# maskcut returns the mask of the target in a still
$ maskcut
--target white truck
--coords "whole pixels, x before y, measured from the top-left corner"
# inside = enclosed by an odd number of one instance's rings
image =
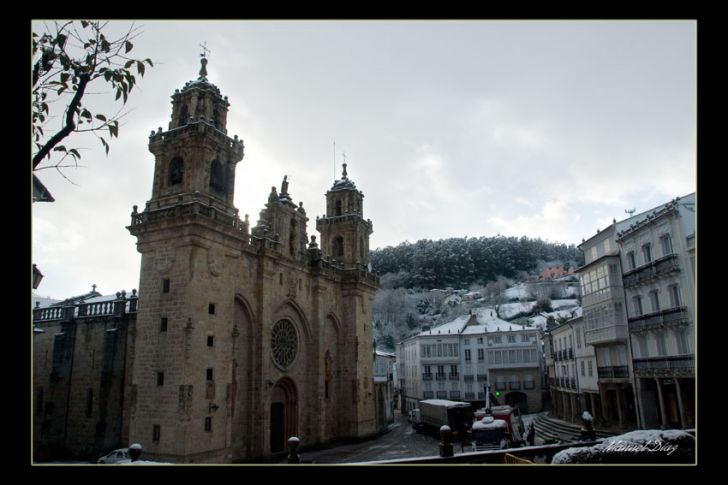
[[[450,427],[452,434],[452,440],[457,441],[461,440],[465,437],[473,422],[473,412],[470,403],[446,400],[442,399],[429,399],[420,401],[419,408],[414,410],[412,414],[413,418],[413,428],[418,432],[429,432],[439,437],[439,430],[441,426],[446,425]]]

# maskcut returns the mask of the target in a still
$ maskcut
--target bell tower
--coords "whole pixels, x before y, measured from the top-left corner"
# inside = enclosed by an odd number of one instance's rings
[[[316,219],[316,226],[321,234],[322,251],[324,255],[348,267],[353,266],[367,266],[369,254],[369,237],[373,231],[372,221],[363,219],[363,193],[357,189],[353,181],[347,177],[347,165],[345,161],[342,165],[342,178],[336,181],[326,194],[326,216]]]
[[[226,121],[229,104],[227,97],[221,96],[219,89],[208,81],[206,68],[207,60],[202,53],[200,73],[197,79],[186,83],[181,90],[176,90],[172,97],[172,115],[167,132],[160,128],[150,134],[149,149],[155,157],[154,181],[150,203],[156,208],[174,205],[184,198],[203,195],[209,197],[210,203],[231,214],[234,192],[235,165],[243,159],[243,143],[236,135],[232,139],[227,136]]]

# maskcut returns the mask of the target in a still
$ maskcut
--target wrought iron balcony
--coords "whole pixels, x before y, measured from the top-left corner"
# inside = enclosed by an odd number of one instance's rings
[[[478,374],[477,376],[477,380],[478,382],[482,382],[487,381],[487,375],[482,374]]]
[[[633,363],[635,374],[643,376],[674,375],[672,374],[691,375],[694,373],[694,354],[686,355],[658,357],[642,359],[634,359]]]
[[[676,271],[680,271],[680,266],[676,254],[670,254],[643,265],[628,272],[623,274],[623,285],[627,288],[646,283],[659,276],[665,275]]]
[[[463,377],[465,382],[473,382],[474,380],[475,375],[464,375]]]
[[[574,359],[574,357],[573,348],[569,348],[568,351],[568,358],[570,359]]]
[[[446,380],[446,374],[442,373],[444,374],[437,373],[436,375],[435,373],[435,379],[438,380]]]
[[[459,374],[455,373],[450,373],[449,376],[449,380],[459,380]]]
[[[615,378],[620,379],[625,378],[629,378],[628,366],[610,366],[606,367],[598,367],[598,378]]]
[[[429,373],[423,373],[422,376],[422,380],[427,381],[431,381],[433,378],[433,374]]]
[[[690,317],[686,306],[680,306],[648,314],[641,315],[636,317],[632,317],[628,319],[630,332],[637,333],[658,329],[662,326],[672,326],[689,325],[690,321]]]

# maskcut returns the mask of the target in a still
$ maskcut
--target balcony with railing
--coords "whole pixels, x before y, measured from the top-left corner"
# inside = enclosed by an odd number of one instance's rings
[[[435,375],[435,379],[438,380],[446,380],[446,374],[442,373],[443,374],[438,373],[436,374]]]
[[[688,377],[694,374],[694,354],[685,354],[687,355],[657,357],[641,359],[634,359],[633,364],[635,374],[640,377],[655,377],[675,375],[676,376],[684,376]]]
[[[461,396],[461,395],[460,391],[450,391],[449,395],[451,400],[460,400]]]
[[[680,271],[680,266],[676,253],[659,258],[627,272],[623,276],[623,283],[625,288],[637,286],[649,282],[657,277],[669,274],[673,272]]]
[[[433,374],[431,373],[423,373],[422,376],[422,380],[425,381],[429,381],[433,380]]]
[[[682,326],[690,324],[690,316],[686,306],[680,306],[634,317],[628,319],[630,332],[637,333],[658,329],[663,326]]]
[[[474,382],[475,375],[469,375],[465,374],[467,375],[463,375],[463,378],[465,382]]]
[[[423,391],[423,399],[433,399],[434,397],[434,391]]]
[[[459,374],[457,373],[450,373],[448,376],[449,380],[459,380]]]
[[[477,381],[479,382],[483,382],[487,381],[487,375],[483,374],[478,374],[477,377]]]
[[[629,379],[629,373],[628,366],[606,366],[604,367],[598,367],[598,378],[603,379]]]
[[[572,360],[574,359],[574,355],[573,348],[569,348],[568,351],[568,359]]]
[[[622,320],[622,323],[616,323],[613,321],[609,321],[603,326],[587,329],[584,330],[584,337],[587,345],[595,345],[622,342],[626,340],[628,336],[628,327]]]

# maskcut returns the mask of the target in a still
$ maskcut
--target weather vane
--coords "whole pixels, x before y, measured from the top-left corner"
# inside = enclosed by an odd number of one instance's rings
[[[201,55],[201,57],[205,58],[207,54],[211,52],[206,46],[206,41],[199,45],[201,46],[203,50],[203,53],[199,55]]]

